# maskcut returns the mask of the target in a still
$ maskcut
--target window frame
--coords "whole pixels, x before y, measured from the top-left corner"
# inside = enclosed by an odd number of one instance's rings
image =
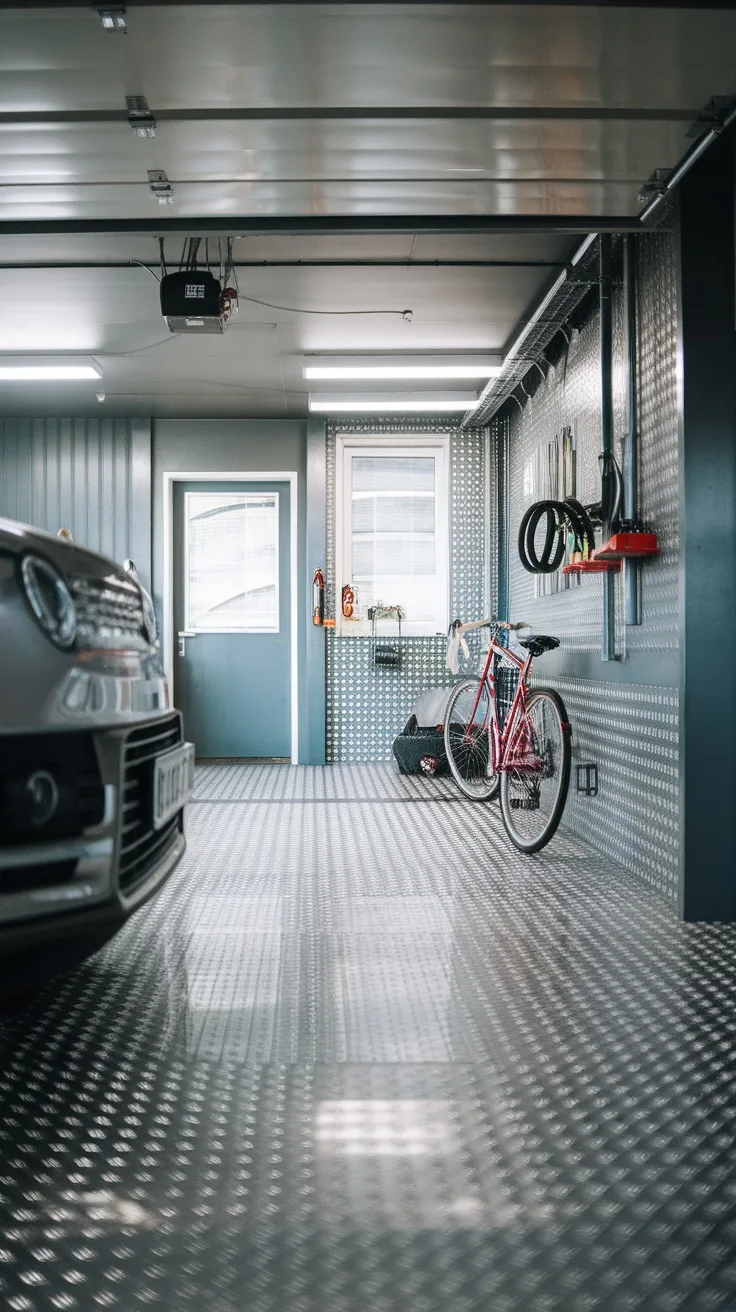
[[[402,634],[409,637],[445,636],[449,620],[451,543],[450,538],[450,434],[397,434],[388,436],[337,434],[336,438],[335,508],[335,583],[336,633],[340,636],[370,636],[371,626],[365,614],[358,620],[343,620],[341,603],[342,587],[352,579],[352,456],[431,456],[435,461],[436,486],[435,499],[435,541],[437,545],[437,570],[438,628],[415,622],[402,622]]]

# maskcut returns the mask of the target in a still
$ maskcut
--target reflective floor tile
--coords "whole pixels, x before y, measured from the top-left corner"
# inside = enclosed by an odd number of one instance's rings
[[[385,766],[308,768],[216,766],[200,770],[188,822],[189,854],[163,891],[98,956],[47,986],[27,1010],[6,1021],[0,1040],[0,1303],[14,1312],[153,1308],[179,1312],[566,1312],[736,1308],[736,1038],[736,927],[679,925],[667,901],[563,834],[536,858],[522,858],[507,843],[496,808],[462,802],[446,781],[401,778]]]

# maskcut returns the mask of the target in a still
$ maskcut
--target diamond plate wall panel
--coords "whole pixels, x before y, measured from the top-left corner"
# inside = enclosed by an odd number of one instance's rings
[[[499,518],[501,493],[499,489],[499,474],[502,469],[501,462],[503,458],[503,445],[506,421],[496,419],[491,425],[487,450],[489,465],[486,482],[489,500],[488,512],[488,533],[487,542],[488,558],[486,562],[487,580],[487,604],[490,615],[499,614],[499,550]]]
[[[484,586],[485,582],[486,518],[491,509],[486,504],[487,471],[486,466],[487,450],[484,430],[452,434],[450,446],[450,482],[451,514],[450,518],[451,550],[450,574],[451,618],[459,617],[467,621],[483,617],[485,612]]]
[[[393,739],[402,728],[417,697],[429,687],[444,685],[448,679],[445,663],[445,638],[434,637],[402,639],[403,657],[400,670],[372,668],[370,641],[366,638],[342,637],[327,631],[327,762],[389,760]],[[487,451],[485,429],[451,430],[446,422],[413,420],[400,424],[379,420],[327,426],[327,564],[326,597],[328,613],[334,615],[341,581],[335,579],[335,495],[336,439],[338,433],[360,434],[370,440],[371,436],[440,433],[450,434],[450,524],[451,528],[450,599],[452,617],[479,618],[484,614],[486,581]]]
[[[372,643],[367,638],[339,637],[327,634],[327,761],[378,761],[390,758],[393,740],[403,727],[418,696],[428,688],[441,686],[449,680],[445,665],[446,640],[435,637],[401,639],[402,665],[398,670],[372,668]]]
[[[548,371],[547,376],[524,406],[510,415],[509,481],[510,497],[509,572],[511,619],[527,619],[541,631],[558,635],[567,651],[599,651],[602,623],[602,590],[600,576],[587,576],[569,590],[543,597],[535,597],[535,578],[521,567],[517,546],[519,525],[525,511],[534,498],[531,494],[525,495],[525,470],[540,444],[551,441],[567,424],[573,428],[577,457],[577,491],[579,501],[592,502],[600,498],[600,479],[598,461],[601,439],[599,372],[599,338],[597,318],[593,318],[578,332],[573,333],[568,355]]]
[[[562,825],[620,864],[634,870],[642,879],[675,902],[677,896],[679,841],[679,776],[678,689],[608,683],[568,678],[546,679],[540,660],[538,683],[558,689],[572,723],[572,778]],[[576,764],[595,763],[598,767],[599,793],[590,798],[576,791]]]
[[[638,368],[637,382],[640,462],[639,495],[641,519],[658,534],[661,555],[642,566],[642,625],[624,628],[621,604],[616,607],[617,652],[677,648],[679,520],[677,395],[677,328],[675,236],[667,229],[637,239]],[[534,579],[521,568],[516,547],[519,523],[532,498],[524,495],[524,469],[536,448],[570,424],[575,430],[579,499],[585,502],[600,498],[598,455],[601,446],[598,315],[573,335],[568,356],[548,372],[546,380],[520,410],[511,410],[510,594],[515,613],[559,637],[566,651],[601,651],[602,583],[599,576],[582,577],[575,588],[547,597],[534,598]],[[622,285],[618,258],[614,288],[614,424],[617,455],[621,461],[626,418]]]
[[[538,681],[557,687],[566,702],[573,727],[575,761],[597,763],[601,790],[595,799],[577,795],[573,778],[565,819],[568,828],[629,868],[671,899],[677,894],[679,777],[678,692],[673,688],[607,681],[603,663],[599,680],[547,679],[542,661],[537,665]],[[624,626],[623,574],[616,580],[616,652],[624,661],[627,653],[677,649],[679,516],[676,354],[677,340],[677,287],[675,237],[669,230],[637,239],[639,502],[641,519],[658,534],[662,554],[642,566],[642,625]],[[584,577],[567,591],[535,598],[534,577],[523,570],[518,557],[518,525],[531,497],[524,495],[524,470],[535,449],[570,423],[576,436],[579,500],[592,502],[600,496],[598,457],[601,444],[598,318],[596,314],[572,337],[569,352],[521,408],[510,412],[510,590],[512,618],[528,619],[537,630],[559,636],[563,652],[599,654],[601,650],[602,577]],[[622,285],[618,257],[614,290],[614,417],[616,450],[621,458],[626,419]]]

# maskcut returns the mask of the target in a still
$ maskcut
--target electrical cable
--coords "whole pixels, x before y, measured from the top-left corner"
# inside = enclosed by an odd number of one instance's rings
[[[109,352],[101,351],[96,351],[94,355],[104,358],[122,358],[144,352],[159,346],[177,341],[177,334],[171,334],[165,338],[141,347],[128,351]]]
[[[146,269],[156,281],[160,283],[161,279],[155,272],[155,271],[143,262],[135,259],[130,259],[128,264]]]
[[[269,308],[285,312],[312,315],[343,316],[392,315],[398,315],[403,318],[410,317],[413,313],[411,309],[401,310],[394,309],[348,310],[327,310],[311,309],[300,307],[290,307],[276,304],[250,296],[240,295],[240,299]]]
[[[224,290],[228,285],[232,285],[239,299],[265,307],[288,313],[328,316],[354,316],[397,315],[409,321],[414,313],[411,309],[322,310],[280,305],[258,298],[241,294],[233,257],[233,239],[228,237],[224,252],[222,239],[218,239],[221,281]],[[190,238],[184,245],[179,263],[179,271],[197,268],[197,260],[201,239]],[[162,278],[166,271],[163,239],[159,238]],[[207,240],[205,248],[206,267],[209,268],[209,246]],[[140,261],[130,261],[131,264],[139,264],[157,277],[153,271]]]
[[[608,494],[604,500],[602,496],[601,517],[602,521],[608,524],[613,533],[619,525],[623,495],[623,475],[613,452],[607,451],[600,454],[599,459],[601,470],[602,487]],[[613,482],[613,489],[611,492],[611,477]]]

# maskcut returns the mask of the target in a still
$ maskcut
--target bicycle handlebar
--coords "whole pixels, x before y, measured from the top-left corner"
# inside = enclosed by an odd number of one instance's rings
[[[522,621],[514,623],[491,619],[472,622],[466,624],[461,621],[457,622],[461,631],[465,632],[487,627],[503,629],[511,631],[516,631],[526,628],[532,627],[528,622]]]

